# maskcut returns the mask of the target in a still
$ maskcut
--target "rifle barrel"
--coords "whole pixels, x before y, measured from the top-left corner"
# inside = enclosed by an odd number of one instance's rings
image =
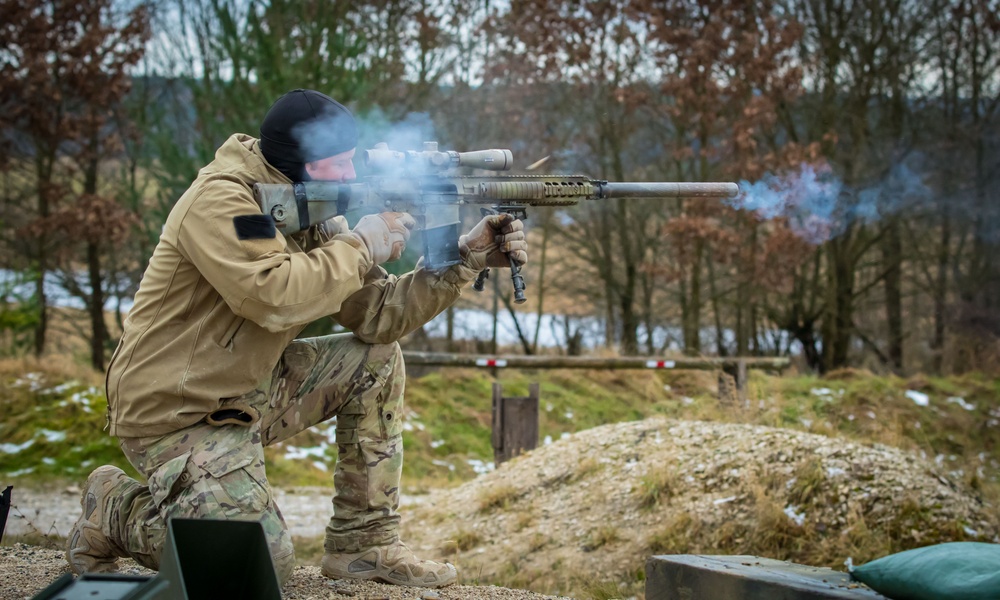
[[[705,183],[691,182],[647,182],[605,183],[601,182],[599,198],[683,198],[687,197],[698,198],[731,198],[737,196],[740,189],[736,183],[726,182],[709,182]]]

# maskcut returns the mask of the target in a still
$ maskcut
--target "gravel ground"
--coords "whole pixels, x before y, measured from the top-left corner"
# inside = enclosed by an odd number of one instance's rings
[[[321,575],[318,567],[297,567],[283,591],[283,598],[287,600],[417,600],[559,600],[554,596],[546,596],[525,591],[489,586],[476,586],[456,585],[436,590],[388,585],[371,582],[355,582],[330,580]],[[0,600],[25,600],[33,597],[68,570],[62,552],[20,544],[0,547]],[[130,560],[122,560],[120,573],[155,577],[155,573],[140,567]]]
[[[9,516],[5,534],[10,536],[43,535],[65,537],[80,513],[80,488],[75,485],[60,489],[31,489],[15,487],[12,498],[12,509]],[[323,535],[326,522],[332,514],[332,488],[303,487],[284,490],[274,489],[275,499],[283,514],[293,537],[315,537]],[[401,499],[401,506],[405,508],[421,503],[423,497],[408,497]]]
[[[403,516],[403,538],[420,556],[448,559],[459,567],[463,584],[495,580],[513,588],[568,589],[575,585],[632,579],[648,557],[652,539],[683,523],[687,551],[711,554],[718,532],[752,531],[767,516],[766,530],[789,536],[845,535],[863,514],[867,523],[897,524],[905,510],[919,509],[925,519],[915,528],[899,527],[898,537],[910,547],[953,540],[955,523],[961,524],[960,539],[999,542],[998,512],[931,462],[894,448],[781,429],[739,424],[676,421],[657,418],[594,428],[543,446],[459,487],[408,499]],[[283,593],[287,599],[513,599],[540,600],[553,597],[500,587],[458,585],[435,591],[367,583],[329,581],[314,567],[298,567]],[[0,600],[28,599],[67,570],[61,551],[19,545],[0,547]],[[79,511],[79,489],[33,491],[16,489],[9,531],[45,533],[53,543],[67,532]],[[279,504],[295,536],[318,537],[331,510],[328,489],[277,490]],[[790,495],[797,478],[811,472],[815,481],[807,502],[793,502]],[[650,505],[648,491],[654,481],[663,488],[663,498]],[[135,564],[124,561],[127,570],[136,571]]]
[[[403,587],[370,582],[333,581],[321,575],[318,567],[297,567],[291,579],[283,590],[283,598],[290,600],[336,600],[349,598],[353,600],[552,600],[559,598],[521,590],[490,586],[455,585],[439,590]],[[5,537],[28,536],[47,538],[46,544],[60,546],[80,512],[80,490],[76,485],[61,489],[35,489],[15,488],[11,510],[5,531]],[[0,600],[22,600],[32,598],[68,570],[62,551],[21,544],[0,547]],[[293,536],[316,537],[323,535],[325,524],[332,512],[331,489],[311,487],[274,490],[277,503],[281,508]],[[121,573],[154,576],[154,572],[145,569],[130,560],[121,560]],[[405,507],[419,505],[425,497],[404,497],[400,503]]]

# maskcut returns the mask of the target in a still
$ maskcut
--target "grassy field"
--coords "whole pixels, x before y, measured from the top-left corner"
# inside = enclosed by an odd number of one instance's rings
[[[499,372],[505,395],[526,395],[529,383],[538,381],[541,391],[539,423],[541,443],[602,424],[643,419],[655,415],[692,420],[743,422],[794,429],[905,448],[935,461],[973,488],[988,491],[997,487],[1000,458],[1000,380],[976,374],[944,378],[917,376],[906,379],[873,375],[866,371],[840,371],[823,378],[805,375],[779,377],[752,371],[747,408],[721,408],[717,400],[714,373],[693,371],[539,371],[511,370]],[[130,470],[114,440],[105,433],[106,405],[101,375],[63,362],[0,361],[0,476],[6,481],[27,483],[82,479],[99,464],[115,464]],[[490,441],[491,378],[476,370],[444,369],[407,381],[404,486],[411,493],[460,484],[490,466],[493,459]],[[269,478],[274,486],[329,485],[336,456],[332,425],[302,433],[279,447],[268,448]]]

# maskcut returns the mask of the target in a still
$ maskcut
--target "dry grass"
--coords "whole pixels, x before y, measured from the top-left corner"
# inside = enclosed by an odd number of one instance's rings
[[[539,532],[534,532],[530,538],[528,547],[529,551],[534,552],[538,551],[550,543],[551,539],[546,535]]]
[[[591,530],[586,537],[583,547],[584,551],[592,551],[622,540],[620,533],[616,526],[605,524]]]
[[[802,506],[814,503],[826,479],[826,474],[820,459],[813,457],[800,465],[795,472],[794,478],[789,488],[788,500],[791,504]]]
[[[530,527],[535,523],[535,512],[527,509],[526,511],[520,512],[515,516],[515,520],[514,531],[518,532]]]
[[[670,499],[680,487],[679,475],[673,467],[663,466],[641,478],[637,491],[640,507],[647,509],[652,509],[659,506],[663,502]]]
[[[701,522],[697,520],[695,516],[689,513],[677,513],[660,526],[654,529],[646,541],[646,546],[650,554],[685,554],[698,552],[700,547],[694,542],[700,537],[703,528]]]
[[[440,549],[444,556],[450,556],[465,552],[481,544],[483,541],[482,537],[475,531],[470,529],[460,529],[453,537],[453,539],[447,541],[444,546]]]
[[[715,554],[752,554],[812,565],[839,565],[849,555],[857,564],[920,545],[922,540],[945,539],[955,541],[973,539],[960,522],[942,522],[934,517],[932,507],[922,506],[913,497],[903,496],[892,509],[881,514],[850,511],[846,522],[832,529],[828,524],[816,522],[804,516],[812,512],[805,508],[836,500],[822,496],[826,476],[819,459],[811,458],[800,463],[789,485],[778,485],[778,479],[766,471],[741,483],[742,494],[752,500],[750,514],[724,518],[720,526],[707,527],[687,513],[677,514],[653,531],[646,541],[647,550],[653,554],[682,554],[708,552]],[[788,512],[803,514],[802,523],[796,522]]]
[[[31,373],[39,373],[49,376],[53,381],[61,383],[67,381],[74,380],[88,385],[103,386],[104,381],[103,374],[96,372],[90,367],[66,355],[46,355],[41,358],[29,357],[16,357],[0,358],[0,377],[10,377],[19,378]]]
[[[517,489],[512,486],[499,486],[491,488],[484,489],[479,499],[479,510],[482,512],[488,512],[499,509],[505,510],[509,508],[513,502],[517,500],[520,495]]]
[[[602,464],[594,457],[586,457],[581,461],[572,477],[572,480],[577,481],[584,479],[590,475],[597,473],[602,469]]]

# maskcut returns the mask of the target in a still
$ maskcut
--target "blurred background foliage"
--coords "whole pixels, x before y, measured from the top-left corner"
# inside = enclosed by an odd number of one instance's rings
[[[321,90],[351,107],[363,122],[363,147],[386,138],[397,147],[435,139],[446,149],[511,148],[519,168],[549,156],[541,170],[621,181],[739,181],[748,195],[734,203],[697,200],[613,202],[531,214],[530,303],[509,313],[519,323],[546,315],[561,317],[565,334],[552,346],[540,345],[538,326],[520,329],[517,351],[574,353],[583,350],[628,354],[793,355],[801,367],[822,374],[848,365],[893,373],[995,371],[1000,365],[1000,282],[997,184],[1000,168],[1000,7],[997,0],[787,0],[533,1],[384,0],[372,2],[258,0],[52,1],[1,0],[3,48],[0,52],[0,270],[0,325],[5,355],[75,353],[102,371],[168,210],[219,145],[235,131],[257,135],[260,118],[278,95],[298,87]],[[449,312],[445,340],[418,331],[406,343],[413,347],[463,348]],[[570,317],[599,322],[599,337],[582,349]],[[457,308],[491,310],[485,295]],[[310,332],[330,331],[331,323],[319,323]],[[416,262],[411,251],[397,271]]]

